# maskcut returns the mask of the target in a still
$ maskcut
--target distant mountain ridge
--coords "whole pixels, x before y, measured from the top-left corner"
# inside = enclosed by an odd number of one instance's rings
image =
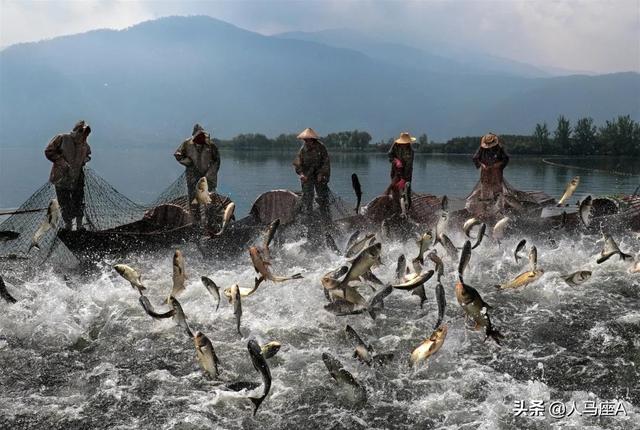
[[[530,78],[481,72],[451,73],[458,62],[427,53],[424,68],[407,61],[390,61],[372,45],[362,51],[319,42],[261,35],[206,16],[167,17],[145,22],[124,30],[101,30],[39,42],[14,45],[0,51],[0,145],[44,145],[53,134],[69,129],[78,118],[85,118],[94,126],[94,138],[116,145],[151,145],[158,140],[177,141],[189,133],[194,122],[200,122],[225,139],[243,132],[258,132],[273,136],[312,126],[321,133],[357,129],[369,131],[376,139],[393,136],[404,130],[442,140],[455,136],[481,134],[489,129],[499,133],[530,133],[537,121],[553,123],[560,113],[572,119],[591,115],[598,123],[624,113],[640,120],[640,75],[635,73],[547,78]]]

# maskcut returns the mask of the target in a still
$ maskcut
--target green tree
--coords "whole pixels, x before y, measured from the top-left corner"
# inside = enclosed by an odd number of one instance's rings
[[[574,129],[573,138],[570,147],[569,154],[593,155],[596,154],[598,150],[596,137],[597,129],[592,118],[588,117],[589,118],[583,118],[577,121]]]
[[[541,124],[537,123],[534,132],[534,138],[536,146],[538,150],[541,154],[548,150],[550,145],[549,139],[550,135],[546,122]]]
[[[554,152],[557,151],[557,153],[563,153],[567,152],[570,146],[571,142],[571,130],[570,121],[561,114],[558,118],[557,126],[554,135]]]

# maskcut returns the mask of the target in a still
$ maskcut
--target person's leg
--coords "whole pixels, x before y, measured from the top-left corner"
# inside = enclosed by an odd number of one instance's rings
[[[315,182],[315,188],[317,195],[316,200],[319,206],[319,209],[322,222],[328,225],[331,221],[331,215],[329,205],[329,191],[328,184],[323,182]]]
[[[56,196],[60,207],[62,216],[64,223],[64,230],[72,230],[72,222],[74,215],[72,208],[72,200],[71,191],[66,189],[55,186]]]
[[[301,182],[302,193],[301,204],[301,211],[304,216],[308,218],[311,214],[313,209],[314,189],[314,182],[309,178],[306,182]]]
[[[79,178],[75,188],[71,192],[72,205],[75,219],[76,221],[76,230],[84,230],[83,221],[85,205],[84,182],[84,173],[82,173]]]

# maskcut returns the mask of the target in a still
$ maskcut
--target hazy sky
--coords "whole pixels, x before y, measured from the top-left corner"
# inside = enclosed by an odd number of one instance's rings
[[[328,0],[267,1],[263,0],[203,1],[50,1],[0,0],[0,46],[81,32],[98,28],[125,28],[141,21],[169,15],[209,15],[232,23],[240,27],[266,34],[288,31],[312,31],[333,28],[353,28],[388,39],[408,43],[418,47],[442,51],[447,46],[483,52],[541,66],[583,71],[608,72],[632,70],[640,71],[640,0],[505,0],[501,1],[463,0],[418,1]]]

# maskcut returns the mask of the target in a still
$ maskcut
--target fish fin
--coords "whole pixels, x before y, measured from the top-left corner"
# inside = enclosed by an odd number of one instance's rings
[[[605,262],[612,257],[615,253],[611,253],[607,255],[602,255],[596,260],[597,264],[601,264],[601,263]]]
[[[251,400],[254,406],[253,415],[254,417],[256,414],[258,409],[263,401],[265,397],[256,398],[252,397],[249,397],[249,400]]]
[[[293,280],[294,279],[303,279],[303,275],[301,273],[297,273],[293,275],[289,278]]]
[[[624,261],[625,261],[629,259],[633,259],[633,256],[626,254],[622,252],[620,252],[619,255],[620,259]]]

